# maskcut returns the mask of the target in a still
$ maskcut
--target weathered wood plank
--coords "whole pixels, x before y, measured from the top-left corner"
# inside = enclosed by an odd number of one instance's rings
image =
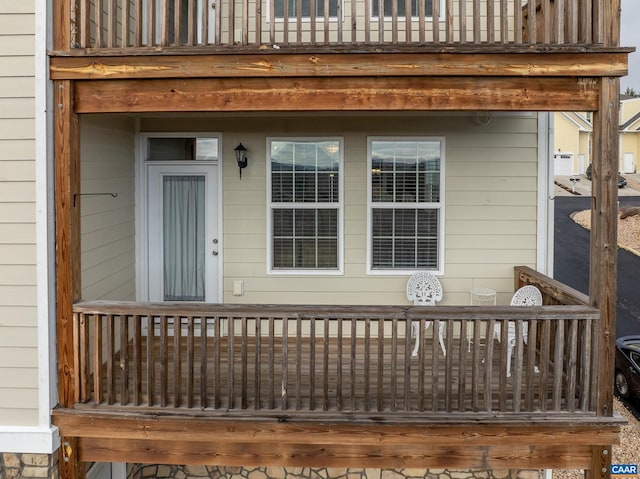
[[[143,86],[138,80],[108,80],[97,82],[77,81],[75,101],[76,113],[112,112],[245,111],[307,111],[312,104],[315,111],[380,111],[477,110],[516,110],[521,111],[544,110],[559,111],[595,109],[598,101],[598,90],[593,82],[586,82],[576,78],[550,78],[546,79],[524,78],[513,79],[497,78],[476,79],[472,78],[404,78],[388,79],[376,77],[368,79],[344,78],[338,83],[329,78],[300,79],[273,78],[162,80],[146,80]]]
[[[85,56],[77,57],[52,57],[50,70],[52,79],[122,79],[211,77],[228,78],[283,76],[292,77],[327,76],[331,77],[350,76],[513,76],[517,77],[530,76],[568,77],[623,76],[628,73],[627,50],[579,54],[558,52],[553,54],[519,52],[473,53],[379,53],[374,55],[363,53],[333,54],[239,55],[208,55],[186,56],[175,55],[108,57]]]

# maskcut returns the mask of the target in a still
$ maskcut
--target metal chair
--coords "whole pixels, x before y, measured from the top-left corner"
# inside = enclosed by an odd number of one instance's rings
[[[442,287],[437,277],[430,272],[420,271],[413,274],[408,281],[406,288],[407,299],[415,305],[426,306],[434,306],[436,302],[441,300],[443,296],[443,292]],[[412,322],[412,334],[416,337],[415,345],[412,352],[412,356],[416,356],[419,348],[419,322]],[[444,355],[446,355],[446,349],[444,343],[443,337],[445,326],[445,322],[439,322],[439,342]],[[427,321],[426,327],[431,326],[431,321]]]
[[[511,301],[511,306],[542,306],[542,295],[539,289],[532,285],[527,285],[518,289],[514,294]],[[511,362],[513,350],[516,340],[515,321],[509,321],[508,325],[507,340],[507,377],[511,377]],[[528,341],[528,325],[525,321],[523,325],[523,340],[526,345]],[[497,324],[494,329],[494,337],[501,341],[501,324]],[[537,366],[534,371],[539,372]]]

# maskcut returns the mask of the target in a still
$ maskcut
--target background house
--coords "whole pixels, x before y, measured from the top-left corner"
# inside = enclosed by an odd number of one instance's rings
[[[554,175],[567,175],[584,174],[591,160],[592,134],[591,114],[587,112],[559,112],[554,114]],[[633,173],[637,172],[638,144],[639,140],[640,98],[621,96],[620,109],[620,150],[619,171],[623,173]]]

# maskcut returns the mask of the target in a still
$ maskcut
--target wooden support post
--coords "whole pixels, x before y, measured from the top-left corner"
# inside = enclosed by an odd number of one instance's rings
[[[597,378],[595,396],[597,416],[613,416],[613,382],[615,329],[617,294],[617,220],[619,143],[618,138],[619,92],[620,83],[618,78],[603,78],[600,82],[599,110],[594,113],[593,122],[592,204],[591,219],[590,284],[589,288],[590,304],[600,309],[600,317],[594,337],[596,349],[594,368]],[[594,448],[592,468],[588,475],[591,479],[611,477],[608,465],[611,461],[611,447]]]
[[[80,200],[76,195],[80,192],[80,158],[78,117],[73,110],[73,81],[54,81],[54,146],[56,241],[56,314],[58,389],[60,407],[72,407],[76,399],[76,377],[73,341],[73,303],[80,298]],[[78,469],[78,464],[69,464],[69,461],[77,461],[77,454],[65,455],[64,448],[61,448],[61,472],[65,471],[68,475],[60,474],[63,479],[79,479],[75,473]],[[72,446],[73,442],[68,438],[63,438],[66,442]]]

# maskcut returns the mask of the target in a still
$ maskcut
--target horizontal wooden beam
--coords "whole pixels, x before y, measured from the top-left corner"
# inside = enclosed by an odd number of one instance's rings
[[[623,76],[627,74],[627,52],[612,53],[556,53],[462,54],[440,53],[321,54],[241,55],[204,55],[136,56],[105,57],[97,56],[51,58],[51,79],[104,79],[189,78],[298,77],[415,76],[537,76],[548,77],[553,76],[576,77]]]
[[[58,410],[54,412],[54,422],[63,434],[72,432],[78,439],[80,461],[120,461],[150,463],[230,465],[357,467],[469,468],[586,468],[590,465],[593,445],[617,443],[621,420],[575,415],[563,419],[544,417],[538,422],[525,414],[520,420],[493,418],[492,422],[477,421],[454,420],[453,416],[433,418],[431,425],[420,421],[413,423],[354,424],[353,417],[346,422],[304,420],[290,421],[275,417],[254,419],[247,415],[243,417],[213,418],[204,414],[193,416],[167,416],[89,412]],[[470,423],[474,431],[470,435]]]
[[[187,79],[163,80],[128,80],[76,81],[75,113],[119,112],[123,113],[166,112],[350,111],[473,111],[477,110],[500,111],[594,111],[598,104],[598,84],[595,80],[572,78],[556,78],[436,77],[432,78],[414,77],[320,78],[293,78]]]

